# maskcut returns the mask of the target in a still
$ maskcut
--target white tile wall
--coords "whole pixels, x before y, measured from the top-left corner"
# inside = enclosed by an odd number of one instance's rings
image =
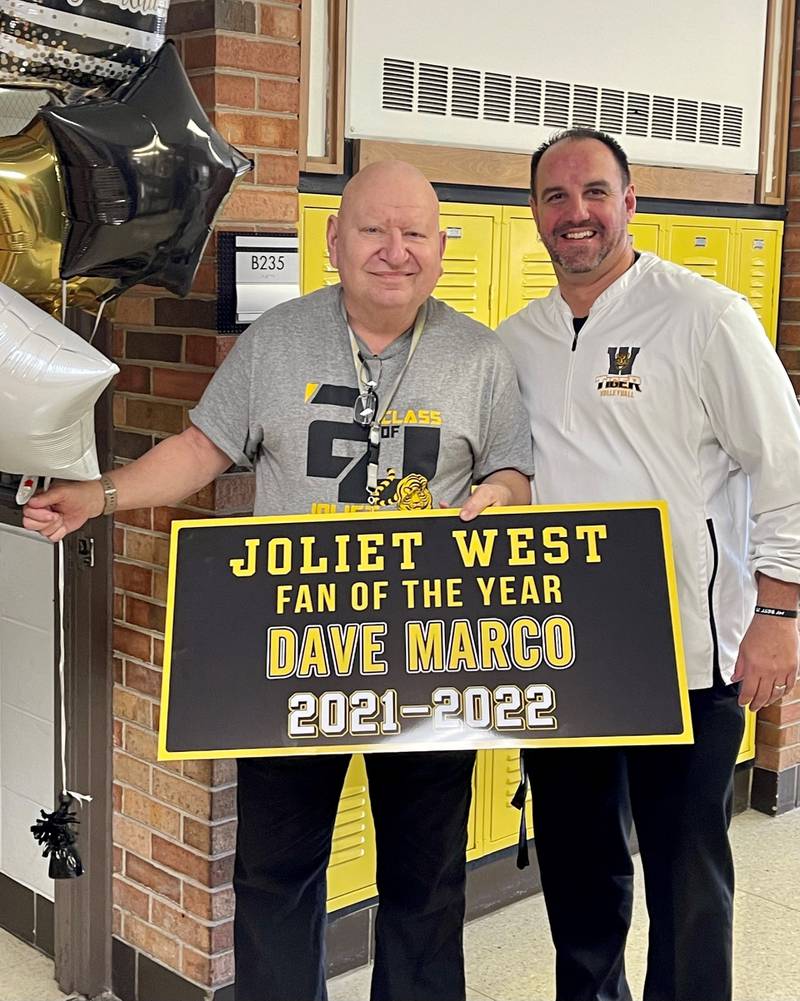
[[[53,582],[54,548],[52,544],[39,537],[7,525],[0,525],[0,614],[46,630],[53,630],[53,603],[54,595]]]
[[[53,899],[52,881],[47,877],[47,861],[43,860],[29,830],[42,809],[54,809],[54,770],[53,766],[54,712],[54,550],[51,544],[18,529],[0,524],[0,871]]]
[[[53,800],[53,724],[3,703],[0,707],[0,760],[2,764],[2,790],[9,789],[44,805]]]
[[[2,616],[2,606],[0,606],[0,696],[3,705],[10,705],[53,723],[54,693],[54,651],[53,630],[44,630]],[[43,670],[48,663],[52,666],[50,671]]]

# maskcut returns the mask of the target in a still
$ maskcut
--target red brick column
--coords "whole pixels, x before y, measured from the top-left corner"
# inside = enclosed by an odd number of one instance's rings
[[[781,813],[800,804],[800,683],[779,702],[761,711],[758,716],[756,757],[752,797],[753,805],[769,813]],[[787,180],[787,209],[782,260],[778,345],[779,355],[790,376],[796,393],[800,395],[800,62],[797,57],[800,34],[796,29],[795,65],[793,71],[791,117]]]
[[[246,512],[252,502],[252,478],[249,474],[228,473],[176,509],[164,508],[121,513],[115,521],[114,606],[114,932],[139,964],[153,960],[208,990],[231,981],[233,893],[231,887],[235,833],[235,765],[232,761],[155,763],[166,599],[166,572],[170,523],[174,517]],[[256,170],[243,179],[224,207],[219,227],[245,230],[295,228],[297,213],[300,9],[297,0],[172,0],[169,26],[199,98],[220,132],[256,162]],[[234,339],[216,334],[216,251],[212,238],[190,297],[183,300],[140,286],[120,299],[116,313],[113,354],[121,369],[114,398],[115,454],[118,464],[135,459],[160,440],[187,427],[187,412],[197,400]],[[134,1001],[132,987],[118,992],[124,1001]]]

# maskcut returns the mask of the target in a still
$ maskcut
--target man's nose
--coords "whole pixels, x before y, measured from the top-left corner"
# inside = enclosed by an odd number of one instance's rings
[[[589,209],[588,204],[582,194],[576,194],[571,196],[566,206],[566,212],[568,219],[571,223],[577,223],[586,221],[589,217]]]
[[[384,259],[392,266],[398,266],[405,262],[407,255],[407,251],[402,232],[398,229],[391,229],[387,234],[383,250]]]

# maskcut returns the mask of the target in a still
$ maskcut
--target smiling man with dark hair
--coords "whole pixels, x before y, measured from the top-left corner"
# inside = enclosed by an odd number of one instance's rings
[[[693,746],[540,750],[524,752],[533,795],[535,841],[556,955],[557,1001],[631,1001],[624,968],[624,949],[631,916],[633,872],[628,840],[634,819],[644,868],[650,931],[644,1001],[731,1001],[733,869],[727,834],[732,802],[733,771],[742,736],[744,705],[756,710],[786,695],[796,685],[798,657],[797,610],[800,579],[800,418],[792,387],[753,311],[741,295],[650,254],[634,252],[627,228],[637,206],[625,155],[613,138],[587,130],[571,130],[545,143],[533,156],[531,209],[553,263],[559,285],[502,324],[498,333],[514,357],[534,439],[534,501],[545,504],[668,500],[694,733]],[[641,650],[641,684],[648,684],[647,650]]]

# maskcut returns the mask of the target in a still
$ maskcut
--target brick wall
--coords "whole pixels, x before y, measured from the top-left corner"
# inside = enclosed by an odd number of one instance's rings
[[[779,702],[761,711],[758,716],[756,763],[753,792],[754,803],[769,812],[776,813],[800,805],[800,683]],[[796,393],[800,396],[800,62],[798,55],[800,31],[796,30],[787,179],[787,210],[783,248],[780,301],[778,344],[779,355],[790,376]]]
[[[800,43],[800,32],[796,32],[795,65],[793,76],[787,182],[787,212],[783,246],[778,346],[780,356],[792,380],[796,393],[800,396],[800,68],[797,57],[797,47]]]
[[[169,528],[173,517],[248,511],[253,490],[250,475],[228,473],[179,507],[125,512],[116,517],[114,533],[114,931],[127,944],[198,984],[213,987],[232,979],[232,874],[235,833],[235,765],[232,761],[159,763],[155,762],[164,631]],[[297,213],[300,3],[250,0],[172,0],[169,26],[201,102],[222,134],[257,163],[226,203],[218,228],[249,229],[295,228]],[[142,286],[120,299],[115,316],[113,354],[120,367],[114,400],[115,454],[118,464],[138,457],[159,440],[188,426],[187,411],[195,403],[234,339],[216,335],[216,263],[213,239],[203,260],[191,296],[184,300]]]

